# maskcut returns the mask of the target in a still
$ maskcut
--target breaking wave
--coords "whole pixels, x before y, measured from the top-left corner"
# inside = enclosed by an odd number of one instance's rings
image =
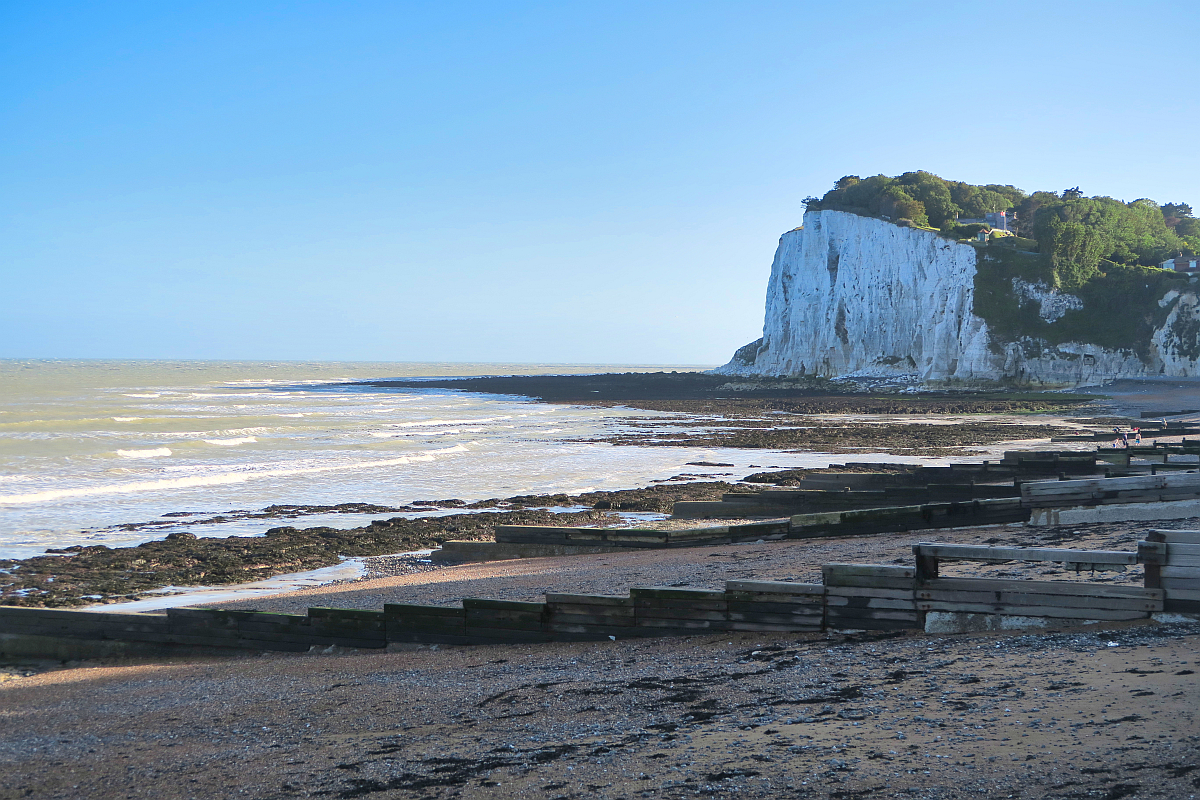
[[[162,447],[145,450],[123,450],[119,449],[116,451],[117,455],[123,458],[134,459],[140,459],[170,456],[173,452],[168,448]]]
[[[126,494],[182,488],[241,484],[259,479],[387,467],[435,460],[439,456],[468,451],[466,445],[458,444],[451,447],[438,449],[402,457],[323,466],[282,468],[251,471],[231,472],[209,475],[65,489],[49,490],[24,494],[0,496],[0,505],[13,505],[43,502],[68,498]]]

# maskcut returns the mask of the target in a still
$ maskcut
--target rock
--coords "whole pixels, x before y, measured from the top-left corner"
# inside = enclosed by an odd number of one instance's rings
[[[781,236],[768,286],[763,338],[738,350],[733,359],[715,372],[727,375],[901,378],[907,376],[924,381],[1007,381],[1026,385],[1075,386],[1133,377],[1190,376],[1200,375],[1200,306],[1194,283],[1166,292],[1155,308],[1170,309],[1146,342],[1129,342],[1130,349],[1112,350],[1083,340],[1055,344],[1025,336],[1002,339],[977,312],[975,291],[980,249],[942,237],[938,233],[839,211],[807,212],[804,226]],[[1057,292],[1042,284],[1013,280],[1006,290],[1018,304],[1036,304],[1041,321],[1053,325],[1071,311],[1087,310],[1079,297]]]

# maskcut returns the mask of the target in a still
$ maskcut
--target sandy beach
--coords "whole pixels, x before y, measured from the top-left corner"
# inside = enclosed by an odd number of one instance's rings
[[[258,798],[692,797],[699,796],[1182,798],[1195,793],[1200,754],[1195,715],[1199,706],[1200,622],[1178,618],[1171,624],[1144,622],[983,635],[863,634],[732,634],[596,643],[465,647],[393,645],[390,653],[331,651],[103,665],[78,664],[14,678],[0,685],[4,719],[0,755],[7,778],[0,798],[199,798],[230,795]],[[621,594],[637,584],[708,588],[738,578],[817,580],[822,562],[907,562],[917,540],[1127,549],[1149,526],[1124,524],[1035,529],[1014,525],[804,542],[796,541],[471,564],[320,587],[220,606],[300,613],[310,605],[377,609],[385,602],[453,603],[465,596],[534,600],[547,590]],[[1140,584],[1139,572],[1093,575],[1015,564],[981,568],[960,564],[952,572]]]
[[[0,673],[0,763],[6,775],[0,798],[397,797],[676,798],[704,796],[859,798],[882,797],[1177,798],[1193,796],[1200,785],[1200,739],[1196,724],[1200,621],[1168,615],[1157,620],[983,634],[728,634],[593,643],[459,647],[392,644],[388,652],[324,649],[301,655],[271,653],[96,663],[9,662]],[[1182,521],[1031,528],[1020,524],[815,540],[798,540],[437,566],[416,556],[360,555],[364,578],[218,603],[213,607],[299,613],[312,606],[377,609],[390,602],[454,605],[466,597],[538,601],[547,592],[623,594],[636,585],[714,589],[738,579],[819,582],[822,563],[909,564],[917,541],[1130,550],[1153,527],[1197,527],[1195,519]],[[947,564],[944,574],[1142,584],[1140,567],[1121,573],[1071,573],[1047,564]],[[687,482],[588,495],[587,501],[662,513],[677,496],[716,497],[731,484]],[[335,533],[341,538],[368,533],[417,546],[461,525],[479,525],[479,515],[449,514],[423,534],[406,522]],[[132,550],[177,559],[221,541],[184,538]],[[512,509],[580,502],[565,496],[509,498]],[[973,439],[979,431],[948,425],[954,444]],[[767,430],[765,408],[755,408],[753,429]],[[289,529],[287,542],[324,535]],[[1057,416],[1053,425],[1099,425]],[[615,511],[567,513],[565,519]],[[902,434],[905,422],[883,427]]]

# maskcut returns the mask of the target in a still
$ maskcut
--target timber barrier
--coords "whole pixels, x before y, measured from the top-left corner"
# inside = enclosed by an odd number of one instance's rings
[[[1162,610],[1200,614],[1200,531],[1155,531],[1133,551],[993,547],[926,543],[914,545],[914,565],[825,564],[821,584],[745,580],[727,581],[722,590],[638,586],[621,596],[548,593],[542,602],[466,598],[457,607],[386,603],[382,610],[310,608],[305,615],[198,608],[169,609],[164,613],[129,614],[0,606],[0,654],[12,656],[75,657],[98,651],[98,644],[154,645],[159,653],[187,647],[301,652],[333,646],[380,651],[392,644],[485,644],[599,640],[735,632],[809,633],[833,630],[899,631],[928,629],[931,614],[986,621],[983,627],[1018,626],[1022,619],[1076,626],[1084,622],[1145,619]],[[1119,570],[1145,564],[1144,587],[1072,581],[1038,581],[939,576],[939,563],[949,560],[1056,562],[1080,570]]]

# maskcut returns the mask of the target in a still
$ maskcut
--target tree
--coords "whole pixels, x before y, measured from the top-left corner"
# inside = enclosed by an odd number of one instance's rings
[[[954,220],[960,211],[959,207],[952,201],[948,183],[934,174],[923,171],[904,173],[897,179],[897,183],[904,187],[906,194],[923,205],[927,220],[925,224],[940,228],[947,220]]]
[[[1064,190],[1062,194],[1062,200],[1075,200],[1083,197],[1083,192],[1078,186],[1073,188]]]
[[[835,188],[840,189],[844,189],[861,182],[861,177],[854,175],[848,175],[839,179],[835,184]]]

